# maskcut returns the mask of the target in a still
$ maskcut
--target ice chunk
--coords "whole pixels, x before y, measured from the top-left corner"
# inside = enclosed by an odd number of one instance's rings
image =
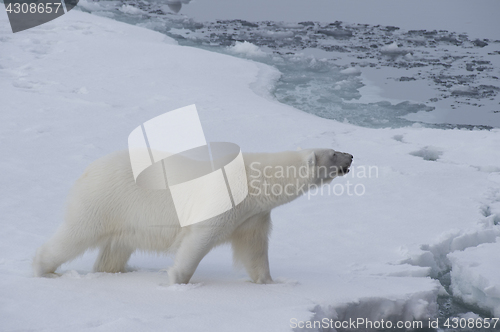
[[[396,42],[393,42],[392,44],[384,46],[380,48],[380,52],[383,54],[390,55],[403,55],[409,53],[406,49],[402,48],[400,48]]]
[[[355,67],[351,67],[344,69],[340,71],[341,74],[352,75],[356,75],[361,73],[361,70],[359,68]]]
[[[124,4],[123,6],[119,8],[120,11],[127,14],[135,15],[139,14],[143,14],[145,13],[144,11],[140,9],[130,5]]]
[[[448,255],[452,265],[451,276],[451,286],[454,296],[460,297],[464,302],[475,305],[492,313],[494,317],[500,317],[500,266],[498,263],[498,256],[492,253],[500,252],[500,241],[495,243],[483,244],[477,247],[469,248],[463,251],[454,252]]]
[[[249,57],[262,57],[266,56],[266,53],[261,50],[258,46],[246,41],[242,42],[238,42],[233,46],[228,49],[233,53]]]
[[[412,152],[409,154],[423,158],[424,160],[435,161],[439,159],[443,152],[438,149],[435,147],[428,146],[416,151]]]

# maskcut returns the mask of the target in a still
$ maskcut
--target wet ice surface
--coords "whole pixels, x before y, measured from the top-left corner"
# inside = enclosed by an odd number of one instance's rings
[[[172,14],[168,6],[159,3],[140,1],[106,1],[102,2],[81,2],[82,8],[94,13],[157,30],[175,38],[181,45],[190,45],[260,61],[277,67],[283,74],[274,91],[275,97],[280,101],[315,115],[368,127],[402,127],[418,122],[431,127],[446,128],[463,127],[471,129],[475,126],[479,128],[500,127],[500,71],[500,40],[470,38],[466,35],[442,30],[403,30],[398,27],[337,22],[327,24],[309,21],[292,23],[280,22],[252,22],[241,20],[226,20],[214,22],[198,22],[185,16]]]

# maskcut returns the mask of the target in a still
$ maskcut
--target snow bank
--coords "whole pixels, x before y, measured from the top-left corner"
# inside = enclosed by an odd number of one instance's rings
[[[344,69],[340,71],[341,74],[352,75],[356,75],[361,73],[361,70],[358,68],[354,67],[351,67]]]
[[[454,252],[448,256],[450,260],[452,268],[451,273],[451,288],[454,295],[460,298],[466,303],[471,304],[488,311],[495,317],[500,317],[500,267],[498,263],[498,252],[500,252],[500,241],[493,243],[484,244],[461,251]]]
[[[383,54],[388,55],[404,55],[410,52],[407,51],[407,50],[401,47],[400,48],[396,42],[391,43],[393,44],[386,45],[380,48],[380,52]]]
[[[423,158],[424,160],[435,161],[439,159],[443,152],[436,148],[427,146],[417,151],[411,152],[412,155]]]

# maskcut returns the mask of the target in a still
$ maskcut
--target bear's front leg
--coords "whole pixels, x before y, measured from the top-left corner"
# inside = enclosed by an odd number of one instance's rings
[[[256,283],[264,284],[273,283],[270,273],[268,255],[268,240],[271,228],[270,210],[251,217],[238,227],[232,235],[232,246],[235,263],[241,263],[243,264],[252,280]]]
[[[197,227],[195,226],[184,236],[175,256],[174,264],[168,271],[170,284],[187,284],[191,278],[200,262],[207,253],[212,249],[214,241],[211,231],[207,228]]]

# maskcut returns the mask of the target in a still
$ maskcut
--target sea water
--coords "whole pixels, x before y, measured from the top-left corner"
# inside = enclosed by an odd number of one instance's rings
[[[199,22],[187,16],[173,13],[172,8],[181,9],[161,2],[149,1],[110,1],[90,2],[86,0],[80,3],[82,8],[97,14],[156,30],[174,38],[182,45],[188,45],[250,59],[271,65],[279,69],[282,75],[273,92],[276,99],[306,112],[322,117],[372,128],[401,127],[416,124],[429,127],[448,128],[486,129],[500,126],[500,87],[496,64],[500,55],[500,41],[485,39],[470,38],[466,35],[442,30],[436,31],[417,30],[403,31],[397,27],[338,22],[322,23],[309,21],[303,22],[252,22],[241,20],[223,20],[208,22]]]

